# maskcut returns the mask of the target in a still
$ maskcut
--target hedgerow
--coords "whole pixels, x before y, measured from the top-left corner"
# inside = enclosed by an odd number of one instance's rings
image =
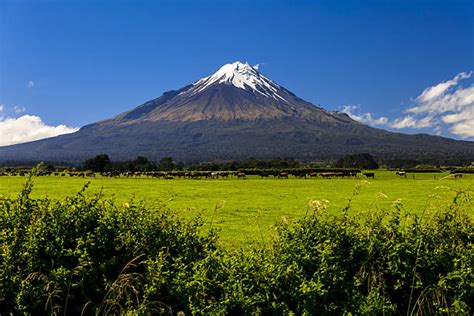
[[[204,236],[198,235],[198,229],[202,224],[197,220],[187,223],[177,220],[168,211],[149,209],[132,201],[120,206],[98,194],[88,198],[84,193],[86,188],[77,194],[62,201],[43,199],[36,200],[31,198],[32,182],[28,181],[17,199],[0,199],[0,246],[0,314],[14,313],[39,314],[46,312],[55,314],[67,312],[73,314],[96,311],[116,312],[129,309],[150,309],[162,312],[175,308],[186,308],[186,299],[175,295],[176,288],[171,287],[175,275],[191,268],[193,262],[204,260],[210,252],[216,249],[213,233]],[[152,272],[155,278],[160,276],[160,282],[150,282],[142,277]]]
[[[474,297],[472,288],[473,278],[472,220],[464,210],[470,197],[468,192],[459,192],[452,203],[433,213],[414,214],[404,211],[398,206],[391,212],[376,210],[363,219],[349,215],[350,203],[339,216],[326,215],[323,202],[312,203],[313,211],[292,225],[284,221],[275,225],[275,235],[271,245],[230,251],[221,247],[214,232],[204,228],[200,218],[186,222],[176,217],[162,206],[155,207],[131,201],[120,206],[98,193],[92,196],[86,194],[87,186],[77,194],[60,201],[48,199],[34,199],[30,196],[33,186],[30,178],[17,198],[0,198],[0,314],[175,314],[181,311],[187,314],[401,314],[472,314]]]

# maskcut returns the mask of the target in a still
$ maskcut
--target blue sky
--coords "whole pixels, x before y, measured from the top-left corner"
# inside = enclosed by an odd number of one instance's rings
[[[360,120],[378,127],[406,132],[425,132],[459,138],[474,139],[474,119],[474,86],[470,71],[474,70],[474,6],[472,1],[449,0],[445,1],[221,1],[26,1],[1,0],[0,5],[0,136],[6,145],[13,138],[24,140],[38,135],[20,137],[20,128],[27,124],[46,135],[68,131],[68,127],[77,127],[113,116],[158,96],[164,91],[176,89],[212,73],[224,64],[238,60],[261,65],[261,72],[306,100],[332,110],[344,110]],[[420,97],[425,90],[435,94],[432,100]],[[16,125],[21,117],[24,122]]]

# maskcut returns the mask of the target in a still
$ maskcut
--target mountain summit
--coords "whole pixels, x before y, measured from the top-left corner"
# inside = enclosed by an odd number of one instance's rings
[[[80,162],[96,154],[107,153],[114,159],[131,159],[142,155],[154,160],[168,155],[183,161],[202,161],[243,159],[251,157],[266,159],[281,157],[291,157],[309,160],[334,159],[346,154],[364,152],[388,159],[429,159],[443,162],[474,159],[474,143],[423,134],[409,135],[372,128],[355,121],[345,114],[329,111],[305,101],[263,75],[251,65],[237,61],[223,66],[214,73],[180,89],[166,92],[159,97],[112,118],[85,126],[77,132],[43,140],[0,148],[0,160],[33,161],[39,160]]]
[[[248,90],[261,95],[278,99],[285,100],[278,92],[281,88],[281,87],[262,75],[254,68],[247,63],[242,63],[236,60],[236,62],[222,66],[219,70],[212,75],[198,80],[193,86],[192,93],[197,93],[213,85],[222,84],[232,85],[243,90]]]
[[[179,90],[165,93],[161,97],[146,103],[113,119],[114,122],[136,122],[141,120],[156,121],[175,121],[188,122],[204,120],[252,120],[297,117],[301,119],[332,120],[336,117],[340,118],[342,116],[335,116],[297,97],[292,93],[264,76],[247,63],[237,61],[223,66],[213,74]]]

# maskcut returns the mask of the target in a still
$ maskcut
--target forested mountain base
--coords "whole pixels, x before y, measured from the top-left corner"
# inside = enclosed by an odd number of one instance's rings
[[[204,314],[294,313],[299,314],[435,314],[439,313],[472,314],[474,298],[472,290],[473,279],[472,220],[465,212],[465,202],[471,198],[468,192],[459,192],[451,204],[429,216],[408,214],[400,210],[392,212],[374,211],[364,220],[349,216],[350,201],[340,217],[325,215],[325,201],[313,201],[310,214],[293,225],[283,221],[275,225],[275,235],[271,246],[244,250],[225,251],[218,243],[217,234],[199,220],[184,222],[165,210],[153,208],[133,201],[119,205],[98,195],[90,198],[82,191],[63,200],[33,199],[29,196],[34,186],[30,178],[17,198],[0,198],[0,314],[119,314],[127,311],[139,314],[156,313],[174,314],[178,312]]]

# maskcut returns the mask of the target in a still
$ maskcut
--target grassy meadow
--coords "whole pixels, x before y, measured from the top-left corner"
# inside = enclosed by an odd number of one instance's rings
[[[162,205],[184,218],[191,218],[201,214],[206,226],[220,229],[220,240],[227,246],[233,247],[253,243],[267,243],[272,233],[274,224],[279,221],[292,221],[303,216],[311,210],[310,201],[317,200],[326,200],[326,213],[339,215],[353,195],[350,212],[358,215],[363,220],[371,210],[380,209],[388,211],[395,209],[395,205],[402,206],[403,210],[418,213],[425,211],[427,217],[431,210],[450,203],[456,191],[474,189],[474,175],[465,175],[461,180],[445,179],[449,174],[408,174],[406,178],[397,177],[392,171],[377,171],[374,179],[367,180],[360,174],[357,179],[272,179],[265,179],[255,176],[240,180],[234,178],[214,180],[192,180],[178,179],[168,180],[148,178],[113,178],[101,177],[84,179],[80,178],[47,176],[34,178],[33,198],[46,197],[60,199],[77,193],[86,183],[91,182],[87,192],[93,194],[102,191],[106,198],[114,198],[119,203],[125,203],[132,198],[147,204]],[[12,197],[17,195],[27,178],[16,176],[5,176],[0,178],[0,196]],[[467,213],[474,215],[474,205],[468,205]]]
[[[203,180],[128,178],[90,178],[90,187],[83,190],[89,179],[47,176],[33,178],[6,176],[0,177],[0,315],[71,314],[184,315],[326,315],[333,314],[368,315],[428,315],[439,314],[472,315],[473,211],[472,190],[474,179],[469,176],[458,179],[443,179],[448,175],[426,174],[399,179],[389,172],[377,172],[375,179],[289,179]],[[190,220],[197,215],[202,215],[202,221]],[[214,228],[221,229],[216,236]]]

